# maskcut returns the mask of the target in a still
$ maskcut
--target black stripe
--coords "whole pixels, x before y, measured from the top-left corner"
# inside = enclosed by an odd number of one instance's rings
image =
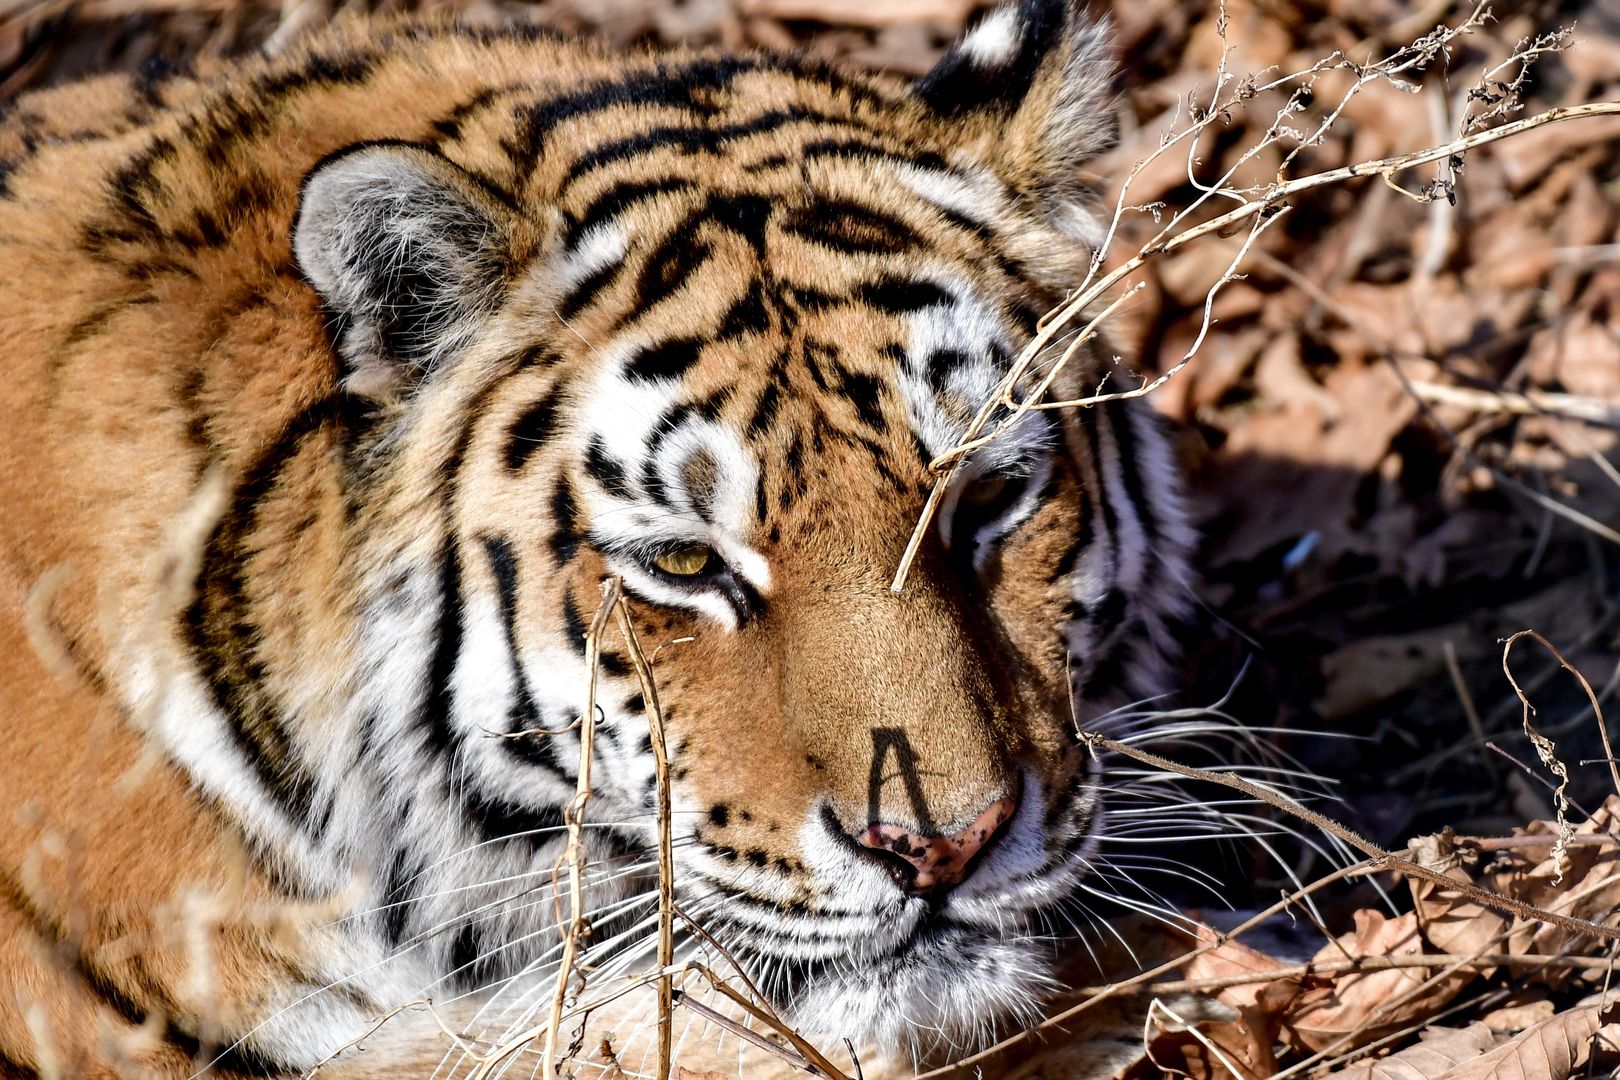
[[[619,262],[612,262],[594,271],[575,285],[557,304],[557,312],[559,317],[564,320],[572,319],[581,311],[594,302],[599,293],[617,277],[622,267]]]
[[[954,304],[956,298],[949,291],[932,282],[897,278],[890,278],[861,285],[858,294],[862,301],[892,315],[902,315],[937,306],[948,306]]]
[[[512,93],[523,88],[522,83],[511,83],[498,87],[486,87],[467,100],[457,105],[447,114],[430,122],[430,126],[444,139],[458,139],[461,134],[461,125],[472,114],[482,110],[492,103],[497,97]]]
[[[969,216],[957,210],[930,201],[930,206],[948,223],[971,234],[985,243],[992,243],[996,237],[993,227],[988,223]]]
[[[508,713],[505,733],[509,735],[546,726],[543,716],[534,698],[520,655],[517,626],[518,621],[517,598],[518,564],[510,544],[502,538],[486,535],[481,539],[496,582],[502,629],[513,674],[513,702]],[[532,735],[521,739],[505,738],[500,740],[501,746],[521,760],[563,776],[563,771],[557,759],[553,742],[544,735]]]
[[[623,498],[632,498],[634,494],[623,465],[611,456],[600,438],[593,438],[588,447],[584,463],[585,472],[598,483],[606,493]]]
[[[700,114],[713,112],[713,105],[705,105],[702,92],[724,87],[738,74],[762,66],[759,61],[738,56],[699,61],[674,70],[660,63],[649,70],[615,80],[598,81],[578,90],[530,105],[524,117],[524,129],[530,151],[537,155],[550,132],[561,123],[618,106],[654,105],[688,110]]]
[[[918,246],[921,241],[910,228],[899,220],[856,203],[845,201],[831,201],[806,208],[792,216],[783,226],[784,230],[811,242],[848,254],[894,254]]]
[[[1110,547],[1113,573],[1117,576],[1120,556],[1120,541],[1118,523],[1114,506],[1107,489],[1108,475],[1102,451],[1101,439],[1098,426],[1091,417],[1080,417],[1080,424],[1087,438],[1092,470],[1096,478],[1095,506],[1100,508]]]
[[[780,410],[782,397],[782,389],[779,383],[773,380],[766,387],[757,401],[747,427],[748,437],[756,439],[766,433],[775,420]]]
[[[447,535],[439,555],[439,603],[434,653],[429,670],[429,688],[419,716],[431,747],[449,761],[459,749],[459,738],[451,721],[453,702],[452,680],[461,649],[463,634],[461,588],[462,578],[461,555],[458,543],[453,535]]]
[[[723,227],[745,238],[760,258],[765,256],[765,233],[773,208],[772,199],[763,196],[741,194],[712,197],[702,213],[709,218],[717,222]]]
[[[550,504],[552,531],[548,543],[554,562],[554,570],[560,572],[573,560],[578,551],[579,541],[576,526],[577,509],[571,486],[566,476],[558,479]]]
[[[875,432],[882,433],[886,428],[881,402],[882,382],[877,378],[867,373],[851,371],[835,361],[835,366],[838,376],[838,393],[852,404],[860,421]]]
[[[698,222],[694,216],[671,232],[645,260],[636,285],[636,307],[644,312],[680,290],[708,259],[711,253],[709,245],[694,236]]]
[[[747,334],[763,333],[771,327],[770,317],[765,305],[762,284],[757,280],[750,283],[747,294],[730,308],[722,320],[717,336],[717,340],[727,340]]]
[[[558,805],[518,806],[497,795],[480,791],[464,784],[461,794],[463,808],[478,835],[485,840],[517,838],[536,849],[557,838],[551,831],[564,825],[563,809]]]
[[[681,378],[697,361],[703,343],[697,339],[682,338],[666,341],[642,350],[627,364],[625,374],[633,381],[645,382]]]
[[[247,565],[257,550],[253,542],[260,514],[288,468],[301,456],[307,440],[344,419],[351,404],[336,395],[315,404],[296,416],[246,471],[233,493],[230,507],[216,524],[206,544],[192,599],[182,619],[183,630],[216,706],[224,713],[233,742],[281,810],[298,825],[309,826],[312,779],[304,773],[279,706],[265,687],[266,667],[258,655],[262,635],[247,592]]]
[[[951,375],[971,364],[974,360],[968,353],[955,349],[940,349],[929,354],[923,361],[923,367],[927,380],[937,393],[943,393],[948,389]]]
[[[769,111],[746,121],[719,126],[669,125],[652,128],[634,135],[601,144],[580,157],[570,168],[560,186],[563,191],[585,174],[612,163],[665,148],[676,148],[685,153],[701,151],[718,152],[730,142],[750,136],[776,130],[793,123],[820,122],[842,126],[866,127],[852,118],[834,116],[794,106],[786,109]]]
[[[785,56],[765,54],[746,57],[703,58],[676,67],[660,63],[648,70],[615,80],[601,81],[556,98],[536,103],[527,110],[522,124],[530,153],[537,157],[543,142],[558,124],[617,106],[653,105],[686,110],[698,116],[712,116],[720,107],[713,103],[713,90],[725,89],[739,75],[757,71],[772,71],[804,75],[829,85],[845,98],[858,103],[890,105],[868,84],[851,79],[828,64]]]
[[[616,216],[639,201],[667,193],[694,190],[691,181],[676,176],[649,180],[620,182],[597,194],[581,211],[571,216],[564,237],[564,246],[572,250],[591,229]]]
[[[407,848],[401,846],[395,850],[384,876],[380,893],[381,917],[385,937],[389,944],[397,947],[403,940],[410,910],[410,902],[415,899],[409,887],[415,875],[411,869],[412,865]],[[408,818],[408,813],[401,818]]]
[[[1093,640],[1098,643],[1109,641],[1126,616],[1127,598],[1125,591],[1115,585],[1106,591],[1100,603],[1095,606],[1091,617],[1090,624],[1095,633]]]
[[[1127,401],[1115,401],[1105,404],[1104,410],[1112,425],[1119,461],[1121,475],[1130,501],[1150,543],[1159,540],[1160,525],[1145,486],[1138,457],[1137,431],[1135,427],[1139,412]]]
[[[569,186],[586,174],[608,164],[663,148],[677,148],[686,153],[713,148],[713,137],[709,131],[697,126],[662,126],[598,145],[575,161],[561,182],[560,190],[565,193]]]
[[[549,440],[555,429],[558,393],[555,387],[527,406],[507,429],[504,460],[507,470],[514,473],[523,469],[533,454]]]

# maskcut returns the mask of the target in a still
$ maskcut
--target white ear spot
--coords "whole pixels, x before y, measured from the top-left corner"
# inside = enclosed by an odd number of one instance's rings
[[[1022,41],[1023,27],[1017,8],[1003,6],[984,19],[959,44],[958,49],[979,69],[992,69],[1007,66],[1015,57]]]

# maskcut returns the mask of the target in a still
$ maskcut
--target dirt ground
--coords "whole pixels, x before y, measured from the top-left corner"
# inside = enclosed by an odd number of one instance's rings
[[[1620,115],[1547,126],[1470,152],[1455,178],[1455,199],[1412,199],[1435,174],[1431,168],[1330,186],[1292,198],[1289,217],[1262,237],[1210,307],[1213,322],[1193,361],[1151,398],[1176,423],[1202,538],[1198,561],[1204,612],[1187,635],[1186,704],[1227,700],[1224,711],[1251,727],[1273,729],[1276,746],[1333,784],[1338,802],[1321,804],[1335,819],[1389,849],[1448,826],[1459,834],[1497,835],[1555,813],[1546,771],[1521,726],[1521,704],[1503,670],[1503,637],[1533,627],[1559,648],[1608,708],[1620,677],[1620,271]],[[1449,49],[1449,69],[1414,73],[1409,88],[1372,87],[1290,165],[1294,176],[1421,149],[1453,139],[1463,111],[1492,105],[1469,89],[1524,38],[1570,26],[1569,38],[1527,70],[1507,122],[1557,106],[1620,99],[1620,2],[1496,4],[1496,20]],[[923,71],[981,5],[972,0],[452,0],[467,19],[532,21],[621,43],[682,42],[797,48],[908,74]],[[416,3],[284,0],[10,0],[0,4],[0,109],[25,90],[83,75],[283,46],[345,9],[395,10]],[[1119,55],[1121,147],[1089,169],[1107,199],[1211,77],[1222,54],[1218,5],[1204,0],[1114,0]],[[1468,13],[1447,0],[1229,0],[1224,10],[1231,71],[1296,71],[1331,55],[1374,57]],[[1150,265],[1118,331],[1130,362],[1149,375],[1173,368],[1201,333],[1207,296],[1242,243],[1239,235],[1190,246]],[[1513,648],[1511,668],[1570,772],[1574,819],[1601,805],[1612,781],[1582,686],[1533,640]],[[1166,155],[1135,178],[1128,202],[1172,212],[1237,161],[1276,114],[1265,102],[1206,130],[1194,157]],[[1240,909],[1271,902],[1290,882],[1273,857],[1248,845],[1194,854],[1225,880],[1253,884],[1224,897]],[[1128,255],[1160,227],[1151,211],[1127,215],[1114,246]],[[1366,883],[1323,903],[1336,932],[1370,896]],[[1315,88],[1305,116],[1318,118],[1348,75],[1336,70]],[[1287,864],[1304,880],[1328,868],[1307,849],[1288,848]],[[1279,150],[1244,167],[1276,171]]]

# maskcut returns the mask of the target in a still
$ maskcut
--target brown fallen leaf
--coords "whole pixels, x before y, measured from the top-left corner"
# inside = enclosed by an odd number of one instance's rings
[[[1620,908],[1620,842],[1601,845],[1575,845],[1566,852],[1563,866],[1554,865],[1550,846],[1534,851],[1540,860],[1500,860],[1482,882],[1490,888],[1547,910],[1600,922],[1612,922]],[[1516,917],[1509,935],[1507,951],[1519,955],[1553,955],[1570,950],[1578,954],[1592,944],[1557,926]],[[1620,796],[1611,796],[1590,819],[1573,828],[1574,837],[1614,835],[1620,810]],[[1529,836],[1556,836],[1559,827],[1553,822],[1539,821],[1516,833]],[[1542,977],[1554,984],[1565,980],[1551,971]]]
[[[1415,902],[1415,914],[1425,938],[1437,949],[1454,956],[1472,956],[1498,950],[1512,921],[1507,915],[1447,892],[1431,881],[1412,879],[1409,883]],[[1421,862],[1459,882],[1473,884],[1476,877],[1473,871],[1479,854],[1456,846],[1448,829],[1444,834],[1414,839],[1408,847]]]
[[[1552,1017],[1556,1011],[1556,1005],[1540,990],[1541,996],[1530,1000],[1520,1000],[1506,1006],[1492,1010],[1481,1017],[1480,1022],[1493,1031],[1508,1034],[1514,1034],[1534,1026]]]
[[[1563,1080],[1584,1069],[1598,1047],[1611,1052],[1620,1046],[1620,1024],[1615,1023],[1614,1008],[1592,1004],[1574,1008],[1535,1025],[1493,1050],[1444,1072],[1439,1080]]]
[[[1298,1044],[1314,1051],[1331,1046],[1347,1049],[1370,1042],[1389,1030],[1423,1019],[1457,995],[1475,976],[1469,971],[1438,977],[1428,968],[1393,968],[1366,972],[1351,972],[1333,979],[1330,985],[1305,991],[1283,1020],[1283,1032]],[[1355,914],[1355,930],[1321,950],[1314,959],[1320,964],[1349,957],[1403,957],[1423,955],[1424,943],[1417,918],[1411,913],[1391,919],[1374,909],[1360,909]]]
[[[1485,1025],[1477,1023],[1464,1028],[1429,1028],[1423,1034],[1422,1041],[1384,1058],[1361,1061],[1328,1075],[1335,1080],[1436,1080],[1456,1066],[1477,1058],[1494,1047],[1495,1041],[1492,1031]]]
[[[1228,939],[1209,951],[1196,956],[1182,967],[1184,976],[1190,983],[1205,980],[1213,981],[1235,976],[1262,973],[1284,967],[1282,962],[1239,941]],[[1225,1005],[1234,1008],[1252,1007],[1256,1004],[1264,982],[1222,988],[1214,996]],[[1197,944],[1203,945],[1215,940],[1214,932],[1201,926],[1197,935]]]

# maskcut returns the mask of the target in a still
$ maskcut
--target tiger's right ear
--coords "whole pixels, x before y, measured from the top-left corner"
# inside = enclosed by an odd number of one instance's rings
[[[513,219],[511,211],[464,170],[437,153],[411,144],[379,143],[350,148],[322,161],[307,175],[293,228],[292,245],[296,264],[337,320],[334,334],[346,389],[363,396],[388,399],[431,373],[446,357],[463,347],[498,302],[505,282]]]
[[[1013,188],[1047,202],[1064,200],[1074,190],[1075,167],[1110,146],[1113,136],[1111,83],[1114,75],[1108,21],[1087,19],[1082,0],[1009,0],[986,15],[941,57],[936,66],[913,84],[913,92],[952,133],[954,143],[1000,175]]]

